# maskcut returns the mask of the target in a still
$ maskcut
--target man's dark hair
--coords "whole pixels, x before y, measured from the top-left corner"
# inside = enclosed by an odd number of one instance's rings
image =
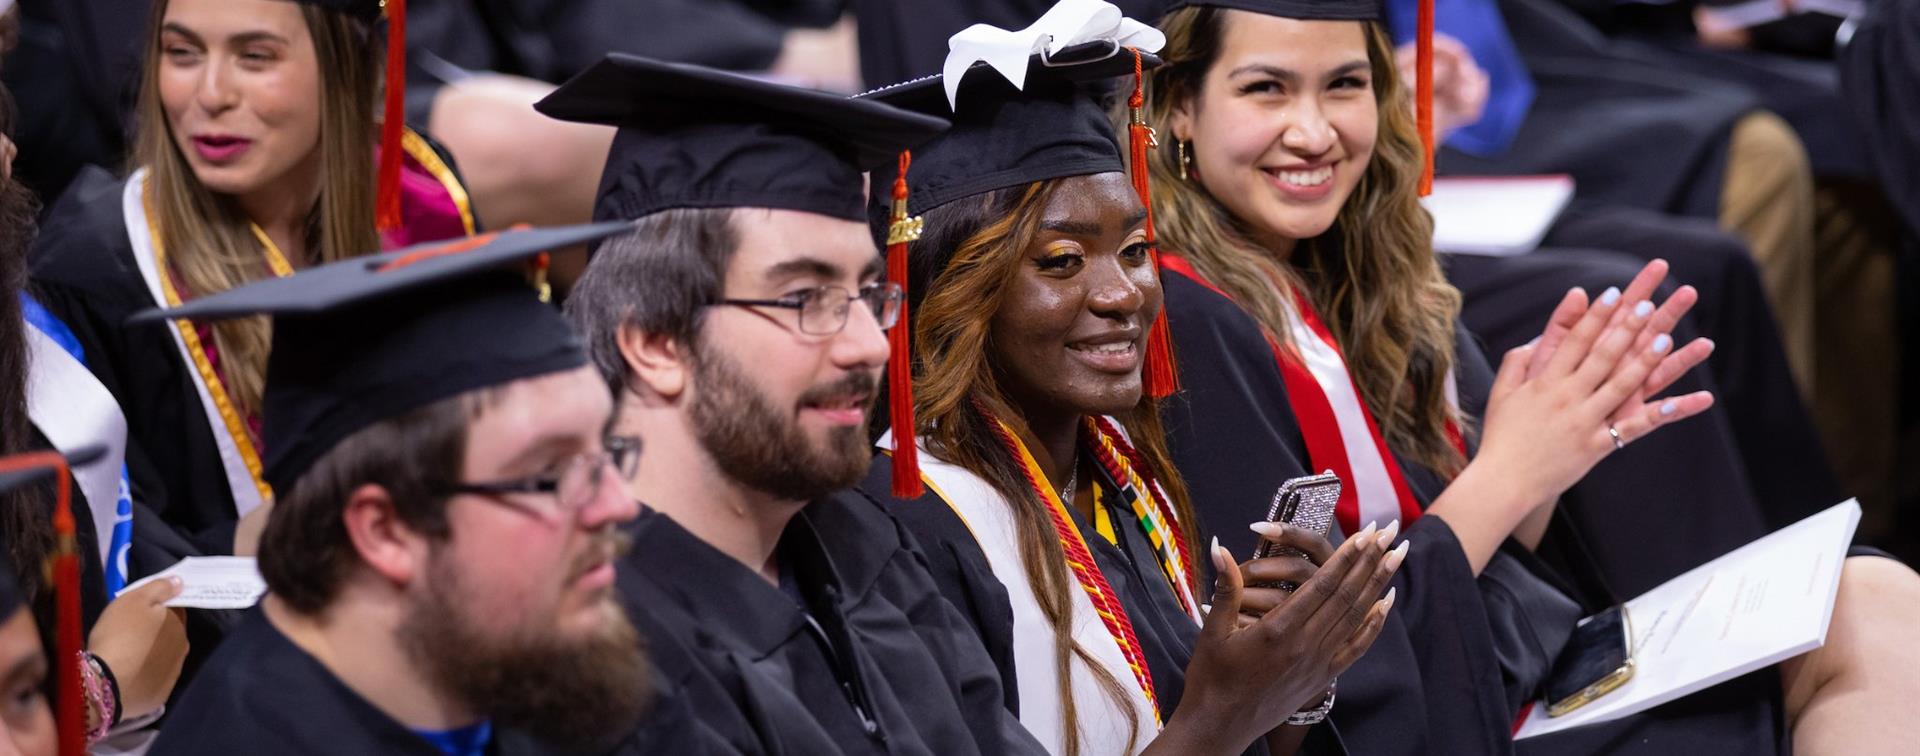
[[[439,542],[450,534],[441,486],[461,481],[470,424],[497,397],[497,389],[487,388],[452,397],[374,424],[352,434],[321,456],[287,491],[277,492],[273,510],[261,539],[257,563],[270,591],[295,611],[312,615],[325,609],[359,558],[344,525],[344,507],[351,494],[363,485],[376,485],[385,489],[401,522]]]
[[[646,333],[668,334],[687,344],[693,343],[705,308],[721,300],[727,270],[739,242],[732,209],[679,208],[662,211],[640,218],[633,232],[603,242],[581,278],[570,291],[565,306],[566,315],[580,333],[596,369],[618,397],[627,386],[627,368],[618,344],[620,329],[628,324]]]

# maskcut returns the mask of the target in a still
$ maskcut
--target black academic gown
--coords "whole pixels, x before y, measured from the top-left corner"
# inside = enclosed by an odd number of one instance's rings
[[[1007,685],[1007,708],[1018,713],[1013,646],[1013,617],[1004,588],[965,522],[932,489],[911,502],[891,497],[892,457],[879,455],[861,488],[886,504],[888,508],[927,550],[935,581],[944,595],[965,614],[969,625],[979,634]],[[1103,499],[1122,542],[1108,543],[1078,511],[1071,512],[1076,526],[1084,535],[1097,564],[1125,608],[1146,659],[1164,720],[1172,718],[1184,689],[1185,675],[1200,629],[1182,609],[1162,574],[1150,544],[1137,527],[1124,527],[1134,519],[1114,494]],[[1331,724],[1313,729],[1301,753],[1323,756],[1345,753]],[[1251,756],[1268,753],[1264,741],[1255,741],[1245,752]],[[1102,473],[1097,483],[1111,494],[1118,488]],[[1031,702],[1033,706],[1053,706],[1056,701]]]
[[[1913,136],[1920,133],[1920,109],[1912,95],[1920,86],[1920,8],[1911,2],[1884,0],[1870,4],[1849,44],[1840,53],[1841,80],[1850,114],[1863,134],[1882,185],[1903,220],[1909,235],[1920,237],[1920,141]]]
[[[1514,616],[1509,602],[1472,574],[1455,536],[1441,517],[1424,517],[1402,527],[1403,538],[1414,543],[1392,584],[1399,590],[1396,605],[1374,647],[1340,678],[1339,699],[1332,715],[1350,751],[1361,754],[1646,753],[1702,753],[1755,754],[1784,752],[1777,679],[1771,669],[1702,693],[1684,704],[1569,733],[1515,743],[1509,737],[1519,701],[1527,700],[1538,686],[1537,667],[1558,648],[1529,648],[1530,644],[1552,642],[1553,632],[1514,634],[1528,627],[1528,616]],[[1216,537],[1236,554],[1249,554],[1256,543],[1246,524],[1260,519],[1282,481],[1311,473],[1306,447],[1267,338],[1254,319],[1222,295],[1174,271],[1163,279],[1183,390],[1164,405],[1171,452],[1192,496],[1205,537]],[[1529,592],[1536,603],[1573,602],[1590,611],[1607,598],[1592,594],[1606,588],[1589,567],[1584,574],[1561,574],[1550,562],[1581,566],[1582,554],[1543,554],[1536,560],[1509,541],[1499,572],[1509,587]],[[1483,412],[1493,373],[1470,338],[1458,341],[1457,383],[1463,412],[1476,417]],[[1441,476],[1405,458],[1396,459],[1423,507],[1445,488]]]
[[[1760,105],[1747,89],[1612,52],[1608,40],[1551,0],[1502,0],[1499,6],[1518,49],[1536,85],[1536,98],[1506,153],[1488,158],[1442,148],[1436,165],[1442,174],[1475,175],[1572,174],[1577,182],[1579,199],[1708,218],[1717,216],[1732,124]]]
[[[17,101],[13,138],[19,149],[13,175],[46,200],[59,196],[85,165],[117,165],[123,162],[129,134],[127,130],[152,0],[20,0],[20,43],[0,67],[0,76]]]
[[[703,542],[662,513],[647,510],[629,527],[635,541],[619,567],[618,589],[674,697],[686,699],[704,731],[736,752],[752,754],[1012,754],[1044,752],[1005,710],[998,676],[979,643],[934,585],[919,549],[873,501],[851,490],[813,502],[793,520],[778,547],[785,586],[779,587]]]
[[[1790,124],[1806,148],[1814,173],[1822,177],[1867,178],[1872,174],[1870,156],[1846,113],[1846,99],[1834,59],[1836,35],[1842,19],[1809,13],[1751,27],[1750,49],[1712,49],[1701,44],[1692,17],[1695,7],[1739,5],[1739,0],[1701,0],[1656,4],[1597,2],[1590,0],[1545,0],[1563,5],[1610,38],[1615,53],[1747,88],[1768,111],[1778,114]],[[1899,4],[1869,0],[1867,6]]]
[[[87,355],[87,367],[118,401],[128,424],[127,462],[136,515],[134,562],[128,566],[129,577],[151,574],[186,556],[230,553],[236,524],[235,507],[213,434],[192,380],[192,369],[179,354],[165,322],[126,327],[126,318],[153,305],[153,298],[140,275],[128,237],[121,202],[125,183],[96,168],[84,171],[54,207],[30,254],[31,290],[35,297],[72,330]]]
[[[195,679],[179,702],[170,709],[168,719],[150,752],[156,756],[220,754],[276,754],[330,756],[337,754],[387,754],[419,756],[444,756],[443,752],[349,688],[316,659],[295,645],[256,609],[228,636],[208,670]],[[496,727],[488,754],[557,754],[569,751],[544,745],[522,733]]]

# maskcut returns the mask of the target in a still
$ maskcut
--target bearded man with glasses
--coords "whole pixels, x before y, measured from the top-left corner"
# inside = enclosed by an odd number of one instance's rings
[[[853,488],[870,466],[869,419],[889,357],[888,328],[899,328],[903,291],[883,278],[887,268],[865,223],[863,172],[947,127],[945,121],[881,105],[617,54],[563,86],[537,107],[552,117],[620,126],[603,173],[597,216],[636,222],[634,232],[603,242],[565,304],[596,366],[618,397],[613,433],[643,436],[648,448],[628,489],[642,504],[629,553],[619,564],[618,588],[662,675],[662,695],[688,701],[701,726],[744,753],[1020,754],[1042,750],[1006,708],[1008,694],[976,633],[937,589],[916,544],[878,504]]]

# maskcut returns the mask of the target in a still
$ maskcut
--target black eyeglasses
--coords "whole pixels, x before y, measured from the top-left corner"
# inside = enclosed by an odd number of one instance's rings
[[[834,335],[843,330],[848,320],[853,301],[865,302],[881,329],[891,328],[897,323],[904,295],[900,286],[892,283],[874,283],[861,287],[856,293],[839,286],[821,286],[771,300],[725,299],[717,304],[747,307],[773,307],[798,310],[800,331],[810,335]]]
[[[439,495],[470,494],[495,497],[511,494],[553,494],[560,510],[551,514],[572,516],[600,495],[606,469],[611,468],[624,480],[630,481],[636,472],[642,444],[638,437],[618,436],[605,439],[601,451],[576,455],[565,462],[558,472],[514,480],[488,482],[445,484],[437,487]],[[501,503],[542,515],[549,514],[508,500],[494,498]]]

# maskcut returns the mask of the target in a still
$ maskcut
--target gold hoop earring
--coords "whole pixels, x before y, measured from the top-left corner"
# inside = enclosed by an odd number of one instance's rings
[[[1176,140],[1178,169],[1179,178],[1184,181],[1190,180],[1189,166],[1191,165],[1191,155],[1189,151],[1190,140]]]

